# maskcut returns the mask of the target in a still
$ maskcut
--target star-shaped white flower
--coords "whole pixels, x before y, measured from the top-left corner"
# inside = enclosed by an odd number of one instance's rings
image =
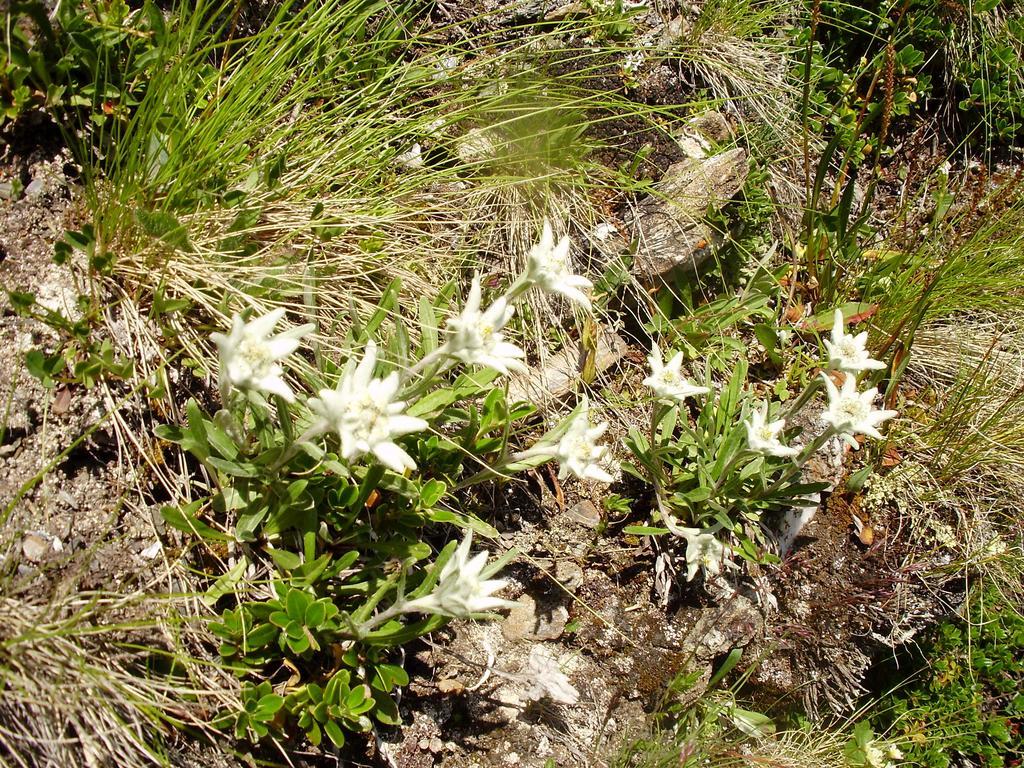
[[[750,450],[759,453],[783,458],[796,456],[800,451],[795,448],[783,445],[779,440],[779,436],[785,427],[785,419],[768,422],[768,403],[763,403],[761,408],[752,412],[750,418],[744,423],[747,433],[747,440]]]
[[[555,245],[551,223],[545,218],[540,241],[528,251],[526,278],[546,291],[560,294],[570,301],[580,304],[587,310],[591,309],[590,299],[584,291],[594,287],[591,281],[570,271],[569,264],[570,239],[568,235],[563,236]]]
[[[846,374],[841,389],[837,388],[828,375],[822,373],[829,401],[827,410],[822,413],[821,420],[830,425],[854,448],[858,447],[857,441],[852,436],[856,434],[864,434],[876,439],[883,438],[876,426],[898,414],[896,410],[875,410],[873,404],[878,393],[877,388],[871,388],[860,394],[857,390],[857,384],[854,375]]]
[[[471,558],[472,532],[468,533],[442,569],[436,586],[430,594],[407,602],[402,608],[403,612],[429,613],[457,618],[467,618],[474,614],[502,608],[515,607],[515,602],[495,597],[492,594],[506,586],[506,579],[481,579],[480,575],[486,565],[487,551],[481,551]]]
[[[401,475],[406,469],[415,469],[415,464],[410,456],[392,440],[396,437],[426,429],[428,425],[424,420],[402,414],[406,403],[395,400],[400,384],[399,375],[393,372],[383,379],[373,379],[377,356],[377,345],[371,340],[359,365],[345,374],[334,389],[324,389],[319,392],[319,398],[310,398],[308,405],[318,419],[313,428],[312,433],[331,431],[340,436],[342,458],[351,461],[365,454],[372,454],[384,465]]]
[[[557,703],[573,706],[579,701],[579,693],[562,671],[558,660],[550,650],[541,644],[537,644],[532,648],[528,661],[526,675],[531,686],[526,693],[527,700],[538,701],[547,698]]]
[[[681,533],[687,541],[686,553],[687,569],[687,581],[692,581],[700,568],[704,568],[706,573],[717,574],[721,573],[723,561],[726,551],[726,547],[715,535],[710,529],[681,528]]]
[[[708,393],[710,388],[694,385],[682,376],[681,369],[683,358],[683,352],[678,352],[665,364],[659,345],[654,341],[649,359],[651,373],[642,383],[651,388],[658,397],[674,400],[681,403],[688,397]]]
[[[570,473],[581,479],[589,479],[610,484],[614,479],[601,465],[605,458],[608,450],[607,446],[600,446],[595,443],[607,429],[609,424],[605,422],[592,427],[589,421],[588,410],[586,404],[570,423],[567,430],[554,448],[554,456],[560,463],[559,479],[565,479]]]
[[[865,331],[855,336],[845,332],[843,314],[840,309],[835,309],[834,322],[831,334],[831,340],[822,340],[829,355],[829,365],[833,368],[846,372],[855,374],[867,370],[881,370],[887,368],[885,363],[871,358],[866,348],[868,333]]]
[[[512,371],[527,371],[521,360],[526,354],[515,345],[504,341],[501,330],[514,314],[514,307],[509,305],[505,297],[498,298],[486,311],[480,311],[482,293],[479,274],[473,280],[463,311],[458,316],[448,320],[447,325],[449,336],[444,346],[446,353],[465,363],[490,367],[506,374]]]
[[[233,317],[231,332],[227,335],[217,332],[211,334],[211,339],[218,347],[220,358],[220,385],[222,397],[226,397],[232,388],[248,391],[259,391],[278,395],[289,402],[294,402],[294,394],[283,378],[283,369],[279,363],[298,348],[300,339],[312,332],[315,326],[307,324],[287,330],[275,336],[269,336],[276,325],[285,315],[284,308],[278,308],[265,315],[246,322],[237,314]]]

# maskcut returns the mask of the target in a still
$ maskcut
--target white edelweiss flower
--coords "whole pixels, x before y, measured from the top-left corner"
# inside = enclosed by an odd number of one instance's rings
[[[889,750],[873,739],[864,746],[864,765],[873,768],[892,768],[893,764]]]
[[[538,701],[547,698],[557,703],[573,706],[579,701],[579,693],[562,671],[556,657],[547,647],[537,643],[532,649],[528,661],[526,675],[531,686],[526,693],[527,700]]]
[[[681,534],[686,540],[687,581],[691,581],[696,575],[699,568],[703,567],[707,573],[716,574],[721,573],[726,547],[715,535],[710,529],[681,528]]]
[[[678,352],[665,364],[659,347],[655,341],[652,345],[651,354],[648,358],[652,372],[642,383],[652,389],[658,397],[674,400],[681,403],[688,397],[708,393],[710,388],[694,385],[682,376],[681,369],[683,358],[683,352]]]
[[[500,579],[481,580],[480,575],[486,564],[487,552],[482,550],[470,559],[470,550],[472,542],[472,531],[468,533],[442,569],[436,586],[430,594],[407,602],[402,608],[403,612],[427,613],[458,618],[467,618],[476,613],[486,612],[501,608],[513,608],[518,603],[491,596],[506,585],[506,580]]]
[[[821,420],[834,428],[852,448],[858,447],[857,441],[852,436],[856,434],[864,434],[876,439],[883,438],[876,426],[898,414],[896,410],[875,410],[873,404],[878,392],[876,388],[871,388],[862,393],[858,393],[856,379],[852,374],[846,374],[841,390],[835,386],[830,377],[822,373],[829,400],[828,409],[821,414]]]
[[[778,439],[785,426],[785,419],[768,422],[768,403],[763,403],[761,408],[752,412],[750,418],[744,422],[747,433],[747,440],[750,450],[759,453],[783,458],[796,456],[800,451],[795,448],[783,445]]]
[[[886,363],[871,358],[866,348],[868,333],[865,331],[855,336],[845,332],[843,314],[840,309],[835,309],[834,322],[831,334],[831,340],[822,340],[829,355],[829,363],[831,367],[842,371],[855,374],[867,370],[881,370],[886,368]]]
[[[275,326],[285,315],[284,308],[278,308],[265,315],[246,322],[237,314],[233,317],[231,332],[227,335],[217,332],[211,334],[211,339],[218,348],[220,356],[220,384],[222,397],[226,397],[231,388],[277,394],[289,402],[294,402],[294,394],[283,378],[283,367],[278,363],[298,348],[301,338],[312,332],[315,326],[311,323],[287,330],[275,336],[269,336]]]
[[[554,449],[554,456],[560,463],[559,479],[565,479],[570,473],[581,479],[590,479],[610,484],[614,478],[600,466],[605,457],[609,448],[595,444],[597,440],[607,429],[609,424],[605,422],[591,428],[589,421],[588,410],[586,405],[570,422],[567,430]]]
[[[563,236],[555,245],[551,223],[545,218],[540,241],[528,250],[526,279],[548,292],[557,293],[589,310],[591,306],[590,299],[584,291],[593,288],[592,281],[570,272],[569,265],[569,257],[570,239],[568,235]]]
[[[426,429],[428,425],[424,420],[402,414],[406,403],[394,400],[400,385],[398,373],[393,373],[382,379],[373,379],[377,356],[377,345],[371,340],[367,346],[364,357],[357,367],[344,375],[335,389],[324,389],[319,392],[319,398],[309,398],[308,405],[318,419],[312,432],[332,431],[340,435],[341,455],[348,462],[368,453],[372,454],[384,465],[401,475],[406,469],[415,469],[415,464],[409,455],[392,440],[396,437]]]
[[[449,354],[465,363],[491,367],[506,374],[512,371],[526,372],[526,368],[521,361],[526,354],[515,345],[504,341],[501,330],[514,314],[514,307],[509,305],[505,297],[498,298],[484,313],[480,311],[482,293],[479,274],[473,280],[464,308],[459,316],[447,320],[449,337],[445,346]]]

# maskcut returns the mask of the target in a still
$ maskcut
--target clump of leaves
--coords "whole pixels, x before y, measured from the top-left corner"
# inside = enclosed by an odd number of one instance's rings
[[[959,763],[958,757],[973,764],[994,768],[1019,764],[1024,757],[1024,742],[1021,729],[1024,709],[1024,619],[994,588],[975,593],[969,601],[969,620],[950,620],[942,622],[922,649],[922,672],[910,685],[884,698],[875,722],[888,728],[890,736],[898,739],[909,763],[930,768],[940,768]]]
[[[100,128],[113,121],[125,122],[144,94],[155,47],[162,43],[165,32],[163,15],[155,3],[148,1],[135,11],[123,0],[84,4],[73,2],[58,2],[52,18],[44,2],[33,1],[12,3],[0,51],[0,127],[8,121],[15,121],[34,110],[50,110],[62,121],[79,112],[84,116],[82,123]]]

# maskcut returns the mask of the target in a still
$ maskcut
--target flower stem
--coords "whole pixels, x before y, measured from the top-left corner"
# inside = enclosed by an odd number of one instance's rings
[[[797,399],[790,407],[782,418],[788,423],[792,417],[801,411],[823,384],[823,380],[819,377],[815,377],[809,382],[804,390]]]
[[[371,631],[381,625],[405,612],[406,602],[404,599],[398,601],[387,609],[366,620],[366,621],[352,627],[357,639],[362,639]]]
[[[399,371],[400,379],[403,383],[412,378],[418,375],[435,363],[447,357],[450,349],[448,342],[446,342],[424,357],[419,360],[415,365],[410,368]]]
[[[506,300],[510,303],[517,301],[533,284],[533,281],[529,279],[525,272],[518,276],[514,282],[510,285],[505,294]]]
[[[755,499],[769,497],[802,470],[803,466],[812,455],[837,433],[834,427],[830,426],[804,448],[800,455],[770,487],[763,492],[755,495]]]

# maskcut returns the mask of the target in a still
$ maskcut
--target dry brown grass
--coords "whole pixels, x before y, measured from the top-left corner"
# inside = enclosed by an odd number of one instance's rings
[[[0,677],[3,687],[0,699],[0,764],[24,768],[115,765],[127,768],[173,764],[167,750],[174,737],[173,728],[208,731],[207,720],[220,708],[237,706],[237,682],[220,667],[198,661],[182,652],[183,643],[193,644],[200,635],[202,626],[182,618],[187,599],[142,594],[80,593],[43,602],[32,596],[35,590],[23,589],[0,598]]]

